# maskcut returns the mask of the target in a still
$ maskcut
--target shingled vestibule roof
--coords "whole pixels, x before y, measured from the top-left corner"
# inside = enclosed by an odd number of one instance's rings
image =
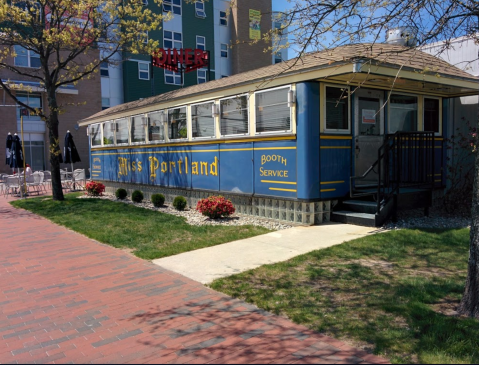
[[[470,81],[479,81],[479,79],[439,58],[414,48],[382,43],[376,44],[356,44],[342,46],[332,49],[306,54],[302,57],[265,67],[196,85],[191,86],[143,99],[111,107],[82,120],[82,124],[98,118],[102,118],[128,110],[133,110],[173,100],[242,85],[255,83],[288,76],[297,73],[335,67],[361,60],[370,61],[372,65],[386,66],[424,73],[459,79],[466,79]]]

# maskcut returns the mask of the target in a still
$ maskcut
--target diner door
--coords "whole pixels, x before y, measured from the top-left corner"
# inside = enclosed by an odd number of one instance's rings
[[[384,142],[384,100],[382,91],[362,89],[358,89],[355,93],[355,139],[354,154],[353,158],[355,162],[355,176],[362,176],[378,158],[378,150]],[[377,167],[367,175],[365,179],[356,180],[356,186],[377,184]]]

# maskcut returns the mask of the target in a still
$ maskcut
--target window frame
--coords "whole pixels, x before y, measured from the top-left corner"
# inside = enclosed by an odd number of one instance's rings
[[[35,52],[19,45],[13,45],[15,53],[17,53],[17,56],[15,57],[14,58],[14,66],[19,67],[30,68],[37,69],[41,68],[40,56],[38,54],[38,57],[32,57],[32,54],[36,54]],[[28,66],[22,65],[18,65],[16,61],[18,57],[18,55],[17,50],[14,48],[18,48],[17,47],[21,48],[27,52],[27,53],[26,57]],[[32,66],[31,58],[38,58],[40,65],[38,66]],[[20,56],[23,57],[25,56]]]
[[[184,78],[182,76],[181,72],[178,72],[167,70],[165,68],[164,72],[165,84],[170,85],[179,86],[183,86],[184,82]],[[173,77],[173,83],[167,81],[167,77]],[[180,79],[180,83],[176,83],[175,81],[178,77]]]
[[[350,87],[346,85],[336,84],[324,84],[322,89],[323,93],[321,106],[323,110],[322,114],[324,122],[324,133],[343,134],[351,134],[351,96]],[[348,103],[347,107],[348,115],[348,129],[328,129],[327,126],[327,109],[326,111],[327,103],[326,93],[328,87],[331,87],[339,89],[348,89],[348,100],[347,98]]]
[[[166,109],[167,113],[167,137],[169,142],[181,142],[188,141],[189,139],[189,131],[190,119],[188,113],[188,106],[186,105],[182,105],[178,106]],[[182,109],[180,108],[185,108],[185,114],[186,126],[187,134],[185,138],[171,138],[169,133],[171,128],[170,127],[170,121],[169,119],[170,111],[176,109]]]
[[[425,120],[426,104],[425,99],[433,99],[438,100],[439,104],[438,127],[439,131],[434,133],[435,136],[442,136],[443,132],[443,125],[442,127],[443,121],[442,98],[440,97],[423,95],[422,101],[423,105],[422,126],[422,130],[425,131]]]
[[[141,124],[141,118],[145,117],[145,114],[136,114],[128,117],[129,121],[129,137],[130,145],[138,145],[145,144],[147,141],[147,133],[146,126],[143,126],[144,135],[145,137],[143,141],[135,142],[134,143],[132,134],[133,126],[133,119],[139,117],[140,119],[140,126]]]
[[[401,95],[406,96],[415,97],[417,101],[416,120],[416,131],[420,131],[420,118],[424,115],[420,116],[420,111],[421,95],[417,94],[401,92],[389,92],[387,100],[387,133],[389,134],[393,134],[397,131],[391,133],[391,99],[392,95]],[[422,129],[424,128],[424,124],[423,122]]]
[[[115,120],[115,145],[120,146],[124,146],[129,145],[131,144],[130,135],[130,116],[126,116],[128,117],[124,117],[116,119]],[[122,120],[126,120],[127,132],[128,140],[127,142],[119,143],[118,142],[118,138],[117,134],[119,131],[119,127],[118,122]]]
[[[150,79],[150,63],[148,62],[144,62],[138,61],[138,79],[140,80],[149,81]],[[143,70],[140,69],[140,64],[143,65],[147,65],[147,71]],[[141,75],[142,72],[147,72],[148,76],[147,78],[142,78]]]
[[[217,137],[217,117],[212,115],[211,111],[211,107],[210,106],[210,111],[211,117],[213,120],[213,128],[214,134],[213,136],[195,137],[193,135],[193,113],[192,108],[196,106],[208,104],[215,104],[215,100],[211,100],[209,101],[192,104],[190,106],[190,118],[189,118],[191,126],[191,136],[192,140],[205,140],[216,139]]]
[[[166,13],[170,12],[174,15],[177,15],[182,16],[182,5],[181,0],[177,0],[179,1],[179,4],[174,4],[174,1],[176,0],[163,0],[162,7],[162,11]],[[165,10],[165,6],[170,6],[172,10]],[[179,13],[177,13],[173,10],[176,9],[174,8],[179,9]]]
[[[183,39],[182,32],[178,32],[171,30],[163,29],[163,47],[164,49],[168,49],[179,48],[179,49],[183,48]],[[181,38],[181,41],[175,40],[175,35],[176,35],[179,34]],[[166,37],[165,32],[167,32],[171,33],[171,38],[167,37],[169,38]],[[166,46],[165,42],[171,42],[171,47]],[[175,43],[180,43],[179,47],[176,47]]]
[[[258,127],[257,118],[257,112],[258,104],[256,99],[256,95],[259,94],[273,91],[283,89],[287,89],[289,93],[293,89],[291,84],[268,89],[260,90],[254,93],[254,99],[255,97],[254,104],[254,114],[255,135],[262,135],[281,134],[294,133],[293,124],[293,107],[287,106],[289,109],[289,119],[290,117],[289,125],[290,130],[281,130],[265,132],[257,132],[257,125]]]
[[[147,126],[147,142],[150,143],[159,144],[163,144],[168,142],[168,124],[167,109],[160,109],[162,110],[157,110],[150,112],[149,111],[146,115],[148,119]],[[158,122],[163,125],[163,135],[164,139],[162,140],[151,140],[149,136],[149,131],[151,120],[151,115],[156,113],[163,114],[164,118],[163,122]]]
[[[102,99],[102,110],[105,110],[111,107],[110,104],[110,98],[108,97],[104,97],[100,98]],[[104,105],[103,101],[108,101],[108,106],[105,105],[106,103]]]
[[[102,124],[104,123],[97,123],[89,125],[86,127],[89,128],[89,130],[90,146],[93,148],[99,148],[103,146],[103,135]],[[93,129],[95,125],[96,126],[99,128],[99,137],[100,143],[98,144],[93,144],[94,139],[93,138],[94,133],[91,130],[92,127]]]
[[[244,94],[237,95],[223,98],[219,99],[219,105],[218,103],[219,111],[219,115],[218,119],[220,135],[221,138],[226,138],[242,136],[249,136],[251,132],[250,104],[249,95],[248,93],[244,93]],[[242,97],[246,97],[247,103],[246,112],[247,110],[247,123],[248,129],[246,133],[234,134],[222,134],[221,129],[221,118],[222,114],[221,107],[221,102],[225,100],[240,98]],[[256,117],[256,110],[254,114]]]
[[[220,54],[221,58],[226,58],[228,59],[229,57],[228,44],[221,43],[220,46]],[[226,46],[226,50],[223,50],[223,46]],[[223,52],[225,52],[226,56],[223,56]]]
[[[225,11],[220,10],[220,14],[219,18],[220,20],[219,25],[222,26],[228,26],[228,13]],[[222,22],[223,20],[225,24],[222,24]],[[222,13],[224,13],[224,16],[222,16]]]
[[[102,146],[108,147],[111,146],[115,146],[116,144],[116,132],[117,128],[116,121],[112,120],[108,121],[106,121],[102,123],[101,138]],[[106,127],[107,129],[107,125],[114,125],[115,127],[113,131],[112,137],[113,143],[107,144],[105,144],[105,135],[104,131]]]
[[[195,16],[202,19],[206,18],[206,11],[204,1],[198,0],[200,1],[195,1]],[[203,9],[198,9],[197,5],[200,5],[198,4],[202,4]],[[199,14],[200,11],[201,13],[202,11],[203,15]]]
[[[197,69],[197,84],[206,83],[207,81],[207,69],[203,68],[199,68],[201,69]],[[202,76],[201,78],[199,72],[204,72],[205,74],[204,79]],[[201,80],[205,79],[204,80],[203,82],[200,82],[200,78]]]
[[[104,62],[106,61],[100,63],[100,76],[103,77],[109,77],[109,69],[108,62]],[[103,71],[106,71],[106,74],[103,74]],[[105,65],[106,63],[106,67]]]
[[[23,91],[19,91],[15,93],[17,97],[27,97],[27,105],[30,106],[30,98],[35,97],[33,98],[38,98],[40,102],[40,109],[43,110],[43,97],[42,93],[34,92]],[[25,120],[25,119],[29,121],[40,121],[41,117],[37,115],[30,115],[29,109],[24,108],[24,107],[19,104],[16,104],[16,109],[15,113],[16,115],[16,119],[18,122],[21,118],[21,112],[18,111],[22,109],[26,109],[29,115],[25,115],[23,119]]]
[[[196,35],[196,48],[201,50],[206,51],[206,36]],[[199,42],[198,39],[199,38],[203,38],[203,43]],[[200,46],[203,46],[203,48],[200,48]]]

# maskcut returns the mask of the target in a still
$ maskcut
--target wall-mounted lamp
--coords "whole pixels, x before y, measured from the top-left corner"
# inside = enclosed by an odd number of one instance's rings
[[[214,103],[212,105],[211,111],[213,119],[214,118],[218,116],[219,116],[219,105]]]
[[[290,89],[288,92],[288,96],[287,99],[288,103],[288,107],[290,108],[294,106],[296,101],[295,94],[294,90]]]

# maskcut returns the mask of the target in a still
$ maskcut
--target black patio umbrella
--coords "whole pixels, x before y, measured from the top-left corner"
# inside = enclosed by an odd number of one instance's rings
[[[9,165],[10,165],[10,157],[11,153],[10,152],[13,140],[11,133],[8,133],[8,135],[6,141],[6,164]]]
[[[11,146],[10,151],[10,157],[9,166],[12,168],[23,168],[24,160],[22,146],[21,140],[16,133],[13,137]]]
[[[70,163],[72,164],[77,162],[81,162],[81,160],[74,143],[72,134],[68,130],[66,136],[65,134],[64,147],[64,152],[63,157],[64,163]]]

